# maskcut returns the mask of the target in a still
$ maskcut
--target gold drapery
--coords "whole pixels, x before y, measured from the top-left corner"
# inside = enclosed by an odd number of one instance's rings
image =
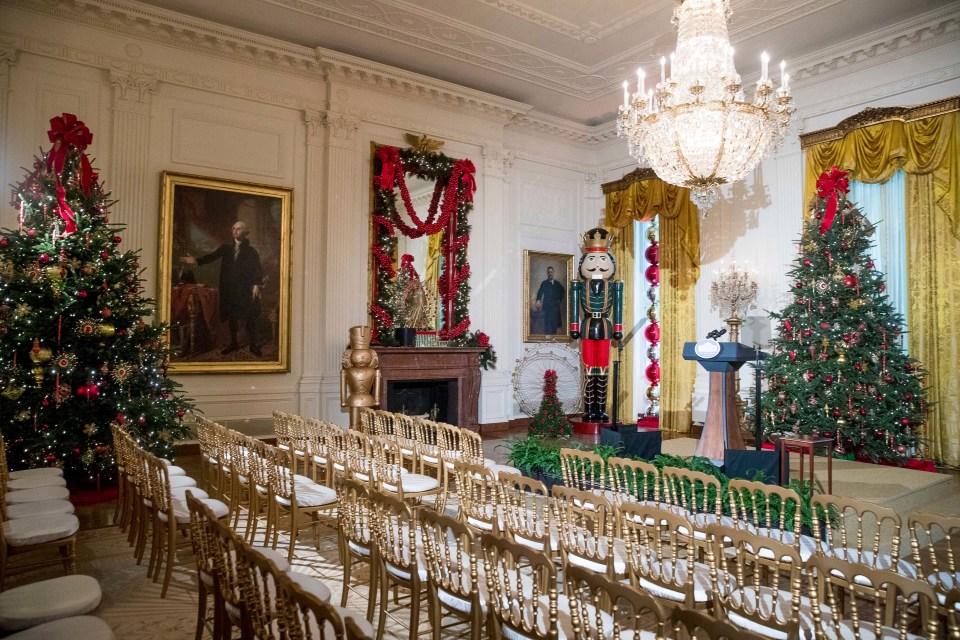
[[[623,356],[619,369],[619,389],[613,388],[612,378],[610,382],[612,391],[608,394],[607,403],[607,411],[613,420],[613,399],[616,394],[619,401],[619,417],[622,422],[631,422],[633,401],[631,392],[633,388],[633,368],[634,358],[632,349],[624,349]],[[635,256],[633,225],[610,229],[612,235],[611,252],[615,259],[617,271],[617,278],[630,282],[630,275],[634,270],[634,254]],[[630,331],[636,322],[632,300],[632,296],[625,296],[622,318],[625,333]],[[610,355],[615,358],[615,354]]]
[[[631,228],[634,221],[650,221],[659,215],[661,345],[668,345],[661,349],[661,402],[660,425],[663,430],[689,432],[692,418],[692,396],[696,372],[696,362],[682,360],[682,344],[696,339],[695,289],[700,267],[699,217],[697,208],[689,201],[689,190],[663,182],[650,170],[638,169],[620,180],[603,185],[606,201],[605,224],[610,229],[624,229],[623,235],[633,235],[623,228]],[[627,406],[631,403],[632,386],[620,390]]]
[[[953,337],[960,320],[960,283],[956,278],[960,263],[960,96],[917,107],[868,110],[831,130],[803,135],[804,144],[813,144],[806,151],[806,195],[811,198],[820,172],[833,166],[849,171],[852,179],[869,183],[884,182],[901,169],[905,172],[905,217],[907,246],[908,330],[908,349],[927,371],[928,398],[931,403],[924,435],[930,446],[929,453],[938,460],[955,465],[960,464],[960,380],[955,372],[960,353],[960,342]]]

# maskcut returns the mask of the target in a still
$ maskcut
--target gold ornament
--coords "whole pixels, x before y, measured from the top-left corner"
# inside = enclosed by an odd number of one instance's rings
[[[43,381],[44,373],[44,369],[41,367],[34,367],[32,370],[37,386],[41,385]]]
[[[49,361],[52,357],[52,350],[48,347],[40,347],[38,339],[35,339],[33,346],[30,352],[30,358],[35,363],[44,363]]]
[[[847,361],[845,354],[845,352],[842,348],[838,348],[837,350],[838,352],[838,356],[837,360],[838,364],[845,364]]]
[[[90,337],[96,336],[100,334],[100,325],[96,320],[90,319],[83,319],[77,324],[76,332],[79,336]]]
[[[24,390],[22,387],[8,386],[3,391],[1,395],[6,398],[12,401],[16,401],[23,394]]]
[[[97,432],[97,428],[96,424],[92,423],[87,423],[82,431],[88,436],[93,436]]]
[[[406,132],[405,137],[407,142],[413,150],[419,153],[432,153],[436,152],[444,146],[444,141],[435,140],[430,138],[425,134],[420,136]]]
[[[656,224],[651,224],[647,232],[646,236],[648,241],[653,242],[657,241],[658,228]]]

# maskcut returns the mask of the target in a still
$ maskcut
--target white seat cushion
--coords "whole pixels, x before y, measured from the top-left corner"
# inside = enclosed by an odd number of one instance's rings
[[[76,533],[79,528],[79,520],[74,514],[50,514],[6,521],[2,525],[2,532],[7,543],[11,546],[27,546],[66,538]]]
[[[688,562],[684,559],[678,559],[674,570],[672,558],[655,562],[653,576],[663,576],[665,582],[671,582],[677,586],[675,590],[652,581],[643,575],[639,575],[639,586],[653,595],[658,597],[676,602],[684,602],[685,594],[679,589],[690,580],[688,573]],[[712,597],[712,589],[708,566],[695,562],[694,567],[693,583],[694,601],[698,603],[708,602]],[[647,555],[641,555],[640,559],[641,565],[646,565],[648,561]],[[650,572],[650,567],[645,567],[646,571]]]
[[[11,480],[43,475],[54,475],[62,477],[63,475],[63,470],[58,467],[41,467],[37,468],[15,471],[11,471],[8,475]]]
[[[187,475],[185,470],[179,466],[173,465],[169,460],[163,460],[163,462],[166,467],[167,474],[171,477],[176,476],[183,476]]]
[[[94,577],[83,575],[69,575],[32,583],[0,593],[0,629],[11,631],[24,629],[62,618],[81,615],[93,610],[99,605],[102,593],[98,582]]]
[[[326,584],[316,577],[296,572],[291,570],[287,572],[287,576],[298,585],[306,592],[316,597],[323,602],[330,603],[332,595],[331,591]]]
[[[78,639],[89,640],[114,640],[115,637],[109,625],[99,618],[91,616],[75,616],[46,623],[6,637],[6,640],[74,640]]]
[[[424,475],[414,473],[402,472],[400,478],[400,482],[403,492],[412,494],[432,491],[439,488],[439,483],[437,479]],[[390,492],[397,493],[396,485],[383,480],[381,484],[382,488]]]
[[[74,505],[67,500],[41,500],[43,501],[28,502],[9,505],[6,509],[6,514],[9,519],[17,519],[42,515],[46,515],[60,513],[72,514],[75,510]]]
[[[573,624],[570,612],[571,605],[566,595],[558,595],[557,600],[557,640],[570,640],[574,638]],[[541,637],[546,634],[549,621],[549,596],[543,595],[538,598],[537,607],[537,624]],[[642,631],[638,634],[634,634],[631,630],[622,630],[620,636],[624,640],[654,640],[656,636],[651,632]],[[603,629],[599,637],[613,638],[613,619],[611,615],[605,612],[601,612],[601,617]],[[503,625],[503,635],[510,640],[526,640],[527,636],[519,631]],[[586,606],[590,625],[594,625],[596,620],[595,607],[587,602]],[[528,625],[532,625],[533,620],[529,614],[522,616]],[[524,611],[532,611],[531,603],[527,602]],[[519,620],[519,611],[517,616]]]
[[[298,506],[303,507],[316,507],[335,504],[337,500],[336,491],[326,486],[311,482],[309,485],[305,484],[298,484],[295,488],[295,494]],[[281,496],[276,496],[277,503],[287,507],[291,504],[289,499]]]
[[[66,480],[61,476],[49,474],[42,474],[16,479],[11,479],[6,486],[8,491],[32,489],[49,486],[66,487]]]
[[[498,464],[489,459],[484,459],[484,466],[492,472],[494,478],[499,478],[499,473],[503,472],[522,475],[519,469],[508,465]]]
[[[67,488],[56,486],[39,487],[39,488],[10,491],[6,493],[5,498],[7,504],[16,504],[35,501],[46,500],[65,500],[69,498],[69,492]]]
[[[189,491],[195,499],[205,499],[209,498],[209,494],[205,491],[197,487],[179,487],[177,488],[171,488],[171,494],[174,499],[179,500],[185,503],[186,501],[186,495]]]
[[[608,559],[609,542],[607,537],[601,537],[598,542],[596,538],[587,536],[586,540],[581,539],[582,547],[592,555],[584,556],[577,555],[574,548],[567,549],[567,561],[571,564],[599,573],[606,573],[607,565],[596,561],[596,558]],[[625,541],[618,538],[613,538],[613,564],[616,575],[622,575],[626,573],[626,566],[627,554]]]
[[[190,522],[190,514],[186,503],[176,499],[172,500],[172,508],[177,524],[185,524]],[[199,501],[210,508],[216,518],[222,518],[230,512],[228,506],[219,500],[206,498]],[[167,513],[161,511],[157,515],[160,521],[166,523],[168,518]]]
[[[187,487],[196,487],[197,485],[196,481],[188,476],[184,475],[177,476],[171,476],[168,478],[171,489]]]
[[[770,537],[791,546],[797,545],[797,537],[795,533],[789,531],[769,530],[765,527],[756,528],[756,534],[765,537]],[[813,537],[805,535],[799,535],[799,551],[801,559],[804,563],[812,556],[816,549],[817,543]],[[768,550],[761,548],[760,555],[765,558],[770,558],[771,554]]]
[[[440,601],[449,608],[462,613],[469,613],[474,605],[469,598],[464,598],[463,595],[469,593],[472,587],[470,576],[470,558],[467,554],[462,557],[464,566],[460,574],[461,582],[461,593],[455,593],[445,590],[438,584],[437,593]],[[478,579],[477,589],[481,611],[486,615],[488,604],[488,589],[483,565],[478,561]],[[452,580],[453,575],[446,575],[447,579]]]

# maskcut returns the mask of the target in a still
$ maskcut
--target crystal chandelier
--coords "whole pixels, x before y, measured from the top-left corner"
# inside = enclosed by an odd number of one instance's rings
[[[669,76],[666,57],[660,59],[660,81],[650,91],[645,91],[645,73],[638,68],[638,88],[632,95],[624,81],[624,101],[617,118],[617,135],[627,139],[630,154],[642,164],[647,162],[661,179],[672,184],[690,188],[692,200],[704,214],[719,197],[720,185],[741,180],[765,156],[778,148],[783,139],[793,110],[785,64],[780,65],[781,86],[776,91],[768,74],[769,57],[764,53],[761,58],[762,68],[753,103],[745,101],[740,78],[733,63],[733,50],[729,43],[726,20],[729,15],[729,0],[677,0],[673,18],[678,30],[676,52],[670,56]]]

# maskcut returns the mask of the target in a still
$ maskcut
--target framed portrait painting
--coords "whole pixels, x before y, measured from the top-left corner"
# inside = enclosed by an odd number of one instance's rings
[[[523,257],[523,276],[524,342],[569,342],[568,325],[568,299],[569,285],[573,278],[574,270],[574,256],[569,254],[550,253],[524,250]]]
[[[170,370],[174,373],[284,372],[289,370],[290,246],[292,189],[175,173],[163,172],[162,189],[158,310],[162,321],[169,324],[171,348]]]

